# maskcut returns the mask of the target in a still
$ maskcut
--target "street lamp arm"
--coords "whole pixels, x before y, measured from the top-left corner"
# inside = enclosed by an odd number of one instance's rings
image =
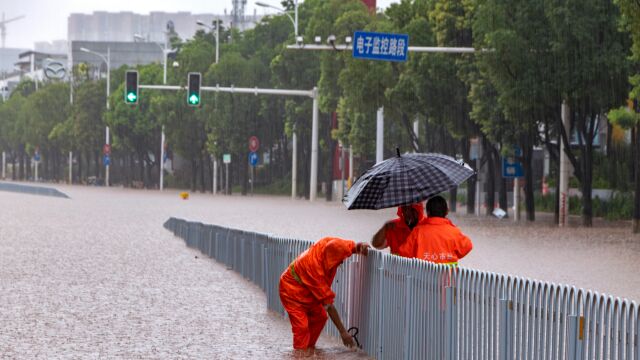
[[[93,54],[100,57],[108,66],[108,62],[107,57],[97,52],[84,48],[80,48],[80,51],[88,53]]]
[[[255,2],[255,5],[262,7],[271,8],[276,10],[280,12],[286,12],[285,10],[276,6],[268,4],[268,3],[261,2],[257,1],[259,2]]]

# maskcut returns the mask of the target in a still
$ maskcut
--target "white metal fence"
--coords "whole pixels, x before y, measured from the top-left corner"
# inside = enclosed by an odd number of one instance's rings
[[[639,309],[637,303],[566,286],[463,268],[455,269],[418,260],[398,257],[372,250],[367,257],[353,255],[339,269],[332,287],[336,293],[335,304],[346,326],[359,328],[358,339],[368,354],[379,359],[471,359],[582,360],[587,359],[640,360],[638,337],[640,326]],[[294,258],[313,243],[306,241],[284,238],[171,218],[164,225],[189,246],[226,265],[261,287],[266,294],[268,308],[284,315],[278,292],[279,276]],[[324,331],[337,336],[337,330],[330,323]]]

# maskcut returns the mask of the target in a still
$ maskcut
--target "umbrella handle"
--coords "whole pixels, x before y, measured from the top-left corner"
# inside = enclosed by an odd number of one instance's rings
[[[350,327],[347,331],[353,338],[355,341],[358,348],[362,349],[362,345],[360,343],[357,338],[359,331],[358,327]]]

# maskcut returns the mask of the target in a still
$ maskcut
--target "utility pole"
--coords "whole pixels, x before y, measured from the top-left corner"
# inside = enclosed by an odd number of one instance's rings
[[[380,107],[377,111],[376,132],[376,163],[379,163],[383,161],[383,152],[384,148],[383,144],[384,140],[384,108]]]

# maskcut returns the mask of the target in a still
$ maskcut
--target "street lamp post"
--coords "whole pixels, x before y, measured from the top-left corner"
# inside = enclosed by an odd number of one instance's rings
[[[106,63],[107,67],[106,101],[106,109],[109,110],[110,108],[109,102],[110,90],[110,48],[108,47],[106,56],[97,52],[88,49],[83,47],[84,48],[80,48],[80,51],[93,54],[99,57]],[[105,186],[109,187],[109,165],[108,162],[105,166]],[[105,142],[107,145],[110,144],[109,127],[107,126],[105,131],[106,135],[106,139]]]
[[[287,15],[292,22],[294,26],[294,31],[296,39],[299,35],[298,30],[298,0],[295,0],[294,5],[294,17],[290,17],[292,16],[284,9],[262,2],[259,1],[255,2],[255,5],[262,7],[274,9],[278,11]]]
[[[294,7],[294,18],[286,10],[263,2],[258,1],[254,4],[261,7],[274,9],[286,15],[290,19],[293,24],[295,41],[298,42],[298,0],[295,0]],[[295,128],[294,128],[292,136],[292,194],[291,196],[294,200],[296,196],[297,170],[297,138]],[[313,180],[313,173],[314,159],[316,159],[315,165],[317,165],[317,147],[314,153],[314,145],[312,143],[312,178]],[[311,181],[311,186],[314,187],[314,180]],[[315,191],[312,187],[312,193]],[[318,120],[315,118],[314,123]],[[313,124],[312,129],[317,129],[317,127],[313,128]]]
[[[212,185],[212,194],[216,196],[217,190],[217,166],[218,168],[217,156],[212,155],[213,164]],[[219,64],[219,41],[220,23],[220,19],[216,17],[216,32],[215,34],[216,38],[215,43],[216,41],[215,56],[215,64]],[[210,32],[213,31],[212,26],[209,25],[198,19],[195,24],[208,28]]]

